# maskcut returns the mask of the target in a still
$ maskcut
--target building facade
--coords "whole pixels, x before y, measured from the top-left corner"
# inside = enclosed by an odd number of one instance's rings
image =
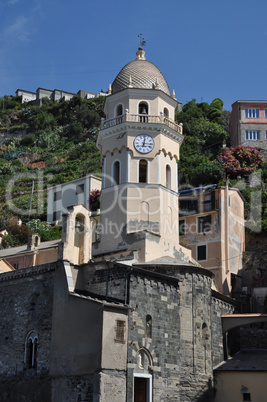
[[[254,147],[263,149],[267,151],[267,101],[243,101],[239,100],[232,104],[232,110],[230,124],[230,137],[231,145],[234,146],[240,145]]]
[[[67,208],[73,205],[83,204],[86,208],[90,209],[89,200],[90,192],[93,190],[101,190],[102,183],[100,178],[90,174],[81,178],[73,180],[72,181],[57,185],[48,187],[48,194],[47,217],[47,222],[56,222],[62,220],[62,214],[67,213]]]
[[[200,264],[214,273],[214,280],[218,290],[223,294],[235,296],[235,292],[241,284],[239,278],[242,271],[242,257],[244,249],[245,241],[244,210],[244,202],[240,193],[237,189],[225,187],[218,188],[214,185],[210,186],[195,188],[189,190],[181,191],[179,200],[180,206],[179,210],[180,218],[180,235],[187,247],[191,248],[193,258]]]
[[[52,90],[47,89],[43,88],[38,88],[35,92],[19,89],[16,92],[16,96],[22,96],[22,103],[27,102],[34,102],[34,104],[41,105],[43,98],[47,98],[53,101],[59,101],[63,100],[67,101],[71,99],[77,95],[83,99],[88,99],[95,98],[101,96],[107,96],[107,94],[101,91],[97,93],[87,92],[89,91],[80,90],[76,93],[56,89]]]

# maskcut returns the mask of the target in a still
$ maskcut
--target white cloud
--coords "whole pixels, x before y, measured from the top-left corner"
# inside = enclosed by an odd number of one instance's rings
[[[0,33],[0,37],[10,42],[11,41],[15,40],[24,42],[28,40],[30,34],[29,23],[28,19],[24,16],[20,16],[16,18],[16,19],[12,24],[7,27]]]

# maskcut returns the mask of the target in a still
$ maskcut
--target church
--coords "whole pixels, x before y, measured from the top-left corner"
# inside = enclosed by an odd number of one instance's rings
[[[191,250],[179,244],[179,216],[177,163],[183,138],[182,125],[175,123],[175,111],[181,107],[159,69],[146,59],[144,50],[140,46],[135,59],[122,68],[110,86],[104,109],[106,118],[102,120],[97,142],[101,155],[102,176],[101,207],[97,241],[92,241],[93,236],[89,210],[83,204],[70,206],[62,217],[62,239],[58,246],[58,254],[54,262],[2,273],[0,277],[1,323],[0,384],[1,402],[33,401],[156,402],[194,402],[214,400],[213,368],[224,360],[222,314],[233,314],[237,304],[233,299],[218,292],[213,284],[213,272],[199,265],[192,257]]]

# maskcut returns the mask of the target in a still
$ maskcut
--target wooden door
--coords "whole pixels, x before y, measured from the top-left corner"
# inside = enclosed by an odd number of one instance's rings
[[[146,378],[136,377],[134,379],[134,402],[147,402],[147,380]]]

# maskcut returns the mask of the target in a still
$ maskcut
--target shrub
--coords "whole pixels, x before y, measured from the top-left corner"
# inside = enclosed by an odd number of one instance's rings
[[[233,178],[237,176],[246,176],[252,173],[263,164],[263,157],[258,149],[250,147],[240,146],[227,148],[223,149],[219,156],[217,158],[218,161],[222,163],[223,168],[228,175]]]
[[[20,142],[21,147],[22,146],[26,146],[26,147],[30,146],[30,147],[34,145],[35,141],[36,138],[34,134],[28,134],[22,138]]]
[[[37,233],[41,236],[41,241],[47,241],[61,238],[61,228],[58,226],[54,226],[52,227],[49,223],[42,221],[39,219],[35,219],[28,222],[27,226],[29,227],[30,231],[32,234]]]
[[[23,224],[20,226],[16,225],[9,227],[8,231],[8,235],[4,236],[2,240],[2,245],[4,248],[20,246],[21,245],[27,244],[29,235],[30,235],[30,231],[27,225]]]
[[[93,211],[95,211],[100,208],[100,190],[92,190],[90,194],[89,201],[90,209]]]

